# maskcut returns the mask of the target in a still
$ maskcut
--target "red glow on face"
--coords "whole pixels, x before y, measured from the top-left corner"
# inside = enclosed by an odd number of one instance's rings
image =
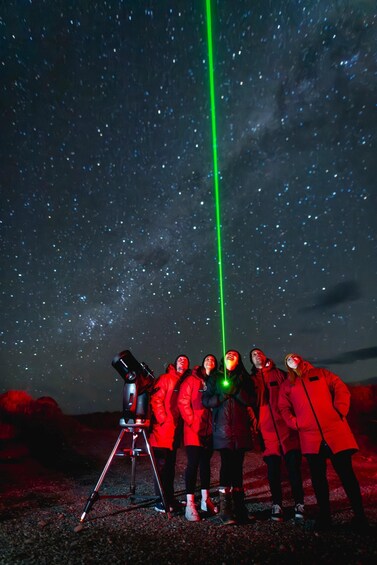
[[[185,371],[189,368],[189,362],[186,356],[179,356],[176,362],[176,370],[178,373],[182,373]]]
[[[251,356],[253,364],[259,369],[260,368],[264,367],[267,359],[264,353],[260,350],[256,349],[257,350],[253,350]]]
[[[296,369],[298,366],[301,360],[300,356],[297,356],[299,355],[292,353],[294,354],[290,354],[286,359],[286,362],[287,366],[293,369]]]

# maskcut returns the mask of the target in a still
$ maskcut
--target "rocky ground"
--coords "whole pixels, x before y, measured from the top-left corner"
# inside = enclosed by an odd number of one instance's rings
[[[305,526],[295,526],[292,516],[293,507],[286,476],[284,480],[285,504],[285,520],[282,524],[269,521],[270,499],[266,478],[266,470],[260,453],[248,453],[245,464],[245,482],[248,508],[257,518],[252,524],[235,526],[219,526],[211,519],[203,519],[199,524],[185,521],[183,509],[170,518],[153,510],[153,501],[139,501],[141,506],[134,505],[127,497],[131,474],[129,458],[115,458],[100,491],[105,497],[96,502],[83,524],[81,531],[76,531],[85,504],[99,477],[119,433],[119,429],[97,429],[81,423],[74,431],[74,447],[63,448],[59,456],[49,460],[48,452],[37,458],[21,445],[13,446],[13,452],[0,451],[0,564],[49,564],[54,563],[68,565],[106,563],[117,564],[166,563],[249,564],[286,563],[324,564],[333,563],[366,565],[377,562],[377,456],[374,447],[366,446],[354,458],[355,468],[359,478],[371,527],[368,532],[354,532],[349,525],[351,514],[349,504],[330,465],[329,470],[334,526],[330,532],[315,533],[309,528],[316,509],[306,465],[304,469],[307,519]],[[153,497],[152,468],[146,456],[137,459],[136,495]],[[178,458],[176,482],[177,496],[183,501],[185,454],[181,449]],[[213,459],[212,493],[217,497],[219,458],[215,452]]]

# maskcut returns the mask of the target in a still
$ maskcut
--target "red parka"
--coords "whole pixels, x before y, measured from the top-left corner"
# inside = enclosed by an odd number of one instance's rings
[[[205,376],[202,372],[201,367],[197,366],[192,372],[182,383],[178,395],[178,406],[184,423],[183,434],[184,445],[197,446],[207,445],[208,439],[212,434],[212,414],[210,409],[204,407],[202,403],[202,395],[206,387],[206,383]]]
[[[278,407],[279,390],[282,384],[287,378],[287,374],[283,371],[277,368],[271,359],[267,359],[265,367],[256,371],[251,377],[255,389],[257,409],[257,426],[262,436],[265,448],[263,454],[265,456],[285,454],[293,449],[300,450],[300,444],[298,432],[289,427],[282,416]]]
[[[324,439],[334,454],[349,449],[356,451],[358,446],[351,430],[346,420],[350,404],[350,393],[347,386],[338,376],[324,368],[316,368],[302,358],[298,368],[301,376],[297,376],[292,384],[288,378],[281,386],[278,405],[282,415],[290,428],[298,430],[303,454],[315,454],[319,452],[323,433]]]
[[[180,415],[177,402],[178,396],[177,385],[180,378],[180,375],[174,371],[162,375],[158,378],[155,388],[151,396],[152,422],[152,428],[149,440],[151,446],[155,447],[173,449],[176,432],[180,419]]]

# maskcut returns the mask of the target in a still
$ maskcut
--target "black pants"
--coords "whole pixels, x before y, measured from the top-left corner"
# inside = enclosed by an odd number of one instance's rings
[[[210,462],[213,452],[212,448],[199,446],[190,445],[186,446],[187,462],[185,473],[186,494],[194,494],[196,485],[198,469],[199,469],[201,489],[209,489],[210,485]]]
[[[153,447],[153,450],[160,479],[164,493],[168,503],[171,503],[174,499],[174,489],[175,467],[177,450],[175,449],[171,450],[167,448],[161,448]],[[156,479],[154,479],[155,489],[156,494],[160,495]]]
[[[319,508],[320,516],[328,520],[330,516],[329,486],[326,473],[327,469],[327,458],[330,459],[336,472],[349,499],[354,513],[357,518],[364,518],[364,512],[359,483],[354,472],[352,464],[352,450],[345,450],[332,455],[328,450],[322,445],[319,454],[306,454],[310,470],[311,480]]]
[[[245,453],[244,449],[220,449],[219,451],[221,459],[220,476],[220,487],[231,487],[240,489],[243,488],[243,465]]]
[[[301,468],[301,452],[298,450],[291,450],[283,456],[287,469],[293,497],[295,504],[299,503],[303,504],[304,500],[304,495],[302,483]],[[264,456],[264,460],[267,465],[267,473],[273,504],[282,505],[281,463],[282,457],[277,455]]]

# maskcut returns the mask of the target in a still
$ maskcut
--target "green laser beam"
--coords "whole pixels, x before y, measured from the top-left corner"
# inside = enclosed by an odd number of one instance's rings
[[[224,359],[225,357],[226,348],[225,329],[225,318],[224,295],[222,250],[221,235],[221,220],[220,205],[219,182],[218,160],[217,141],[216,114],[214,74],[213,46],[212,29],[211,0],[206,0],[207,45],[208,49],[209,78],[210,96],[211,121],[212,137],[213,159],[213,172],[216,218],[217,251],[219,286],[219,292],[221,323],[222,349]]]

